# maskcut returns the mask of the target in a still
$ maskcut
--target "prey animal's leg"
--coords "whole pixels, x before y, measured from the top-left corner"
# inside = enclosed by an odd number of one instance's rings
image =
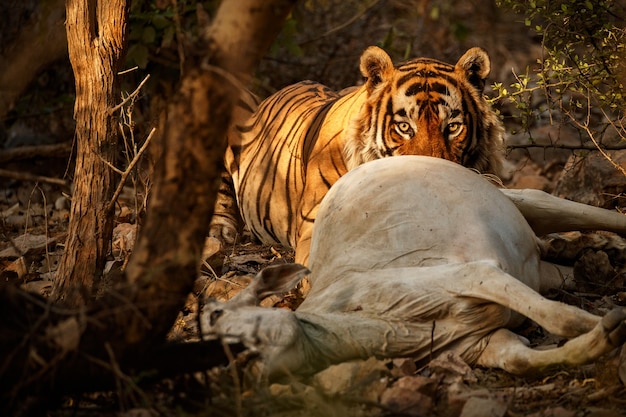
[[[500,189],[515,204],[537,235],[541,236],[551,233],[578,230],[604,230],[626,235],[626,216],[613,211],[578,203],[553,196],[540,190],[526,189],[520,190]]]
[[[574,276],[573,267],[555,264],[547,261],[542,260],[539,265],[540,285],[537,291],[541,294],[545,294],[548,290],[557,289],[574,290],[576,287]]]
[[[626,340],[626,309],[618,309],[611,310],[591,331],[570,340],[562,346],[547,350],[536,350],[527,346],[518,335],[506,329],[499,329],[490,336],[487,346],[475,363],[487,367],[496,367],[518,375],[541,372],[560,366],[575,366],[588,363],[624,344]]]
[[[488,261],[480,261],[466,264],[459,271],[459,276],[448,285],[448,290],[459,297],[470,297],[490,301],[501,305],[519,313],[533,320],[549,332],[564,337],[574,337],[590,331],[599,323],[601,318],[576,307],[560,302],[547,299],[530,287],[540,289],[545,283],[537,282],[533,283],[520,281],[520,279],[530,280],[541,279],[542,268],[548,264],[542,263],[537,271],[529,271],[526,277],[515,278],[505,272],[492,262]]]

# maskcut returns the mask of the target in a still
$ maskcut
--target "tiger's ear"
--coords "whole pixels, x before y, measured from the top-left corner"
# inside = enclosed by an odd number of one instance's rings
[[[467,79],[478,91],[482,93],[486,82],[486,79],[490,72],[491,66],[490,59],[487,53],[483,48],[475,47],[468,50],[458,61],[455,67],[455,70],[464,73]]]
[[[385,51],[378,47],[374,46],[370,46],[362,53],[360,60],[360,69],[361,73],[366,80],[368,90],[370,90],[391,76],[394,67],[391,59]]]

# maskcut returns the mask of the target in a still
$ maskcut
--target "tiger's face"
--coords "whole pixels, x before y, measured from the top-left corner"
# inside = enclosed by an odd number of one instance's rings
[[[490,71],[490,59],[482,48],[472,48],[463,55],[454,66],[431,59],[419,58],[394,67],[390,57],[378,47],[370,47],[361,56],[361,71],[366,80],[364,88],[367,95],[366,104],[352,126],[353,138],[347,142],[346,151],[349,169],[367,161],[395,155],[423,155],[443,158],[486,173],[497,173],[500,167],[496,155],[500,150],[503,129],[499,120],[482,95],[486,78]]]

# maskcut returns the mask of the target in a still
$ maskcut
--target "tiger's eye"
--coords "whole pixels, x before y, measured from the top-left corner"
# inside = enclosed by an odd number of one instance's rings
[[[453,135],[457,134],[460,130],[462,126],[462,124],[458,122],[451,122],[453,123],[449,123],[446,128],[448,135]]]
[[[413,130],[408,122],[397,122],[399,123],[395,123],[395,128],[398,133],[405,136],[409,136],[412,137],[414,133]]]
[[[410,127],[410,125],[409,124],[405,122],[400,122],[402,123],[398,123],[398,128],[399,128],[401,132],[405,133],[409,131]]]

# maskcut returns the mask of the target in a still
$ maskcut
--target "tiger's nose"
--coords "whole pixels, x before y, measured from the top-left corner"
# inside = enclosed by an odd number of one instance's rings
[[[403,150],[405,155],[416,155],[429,156],[455,161],[446,144],[444,138],[439,135],[426,135],[422,136],[418,136],[405,145],[406,149]]]

